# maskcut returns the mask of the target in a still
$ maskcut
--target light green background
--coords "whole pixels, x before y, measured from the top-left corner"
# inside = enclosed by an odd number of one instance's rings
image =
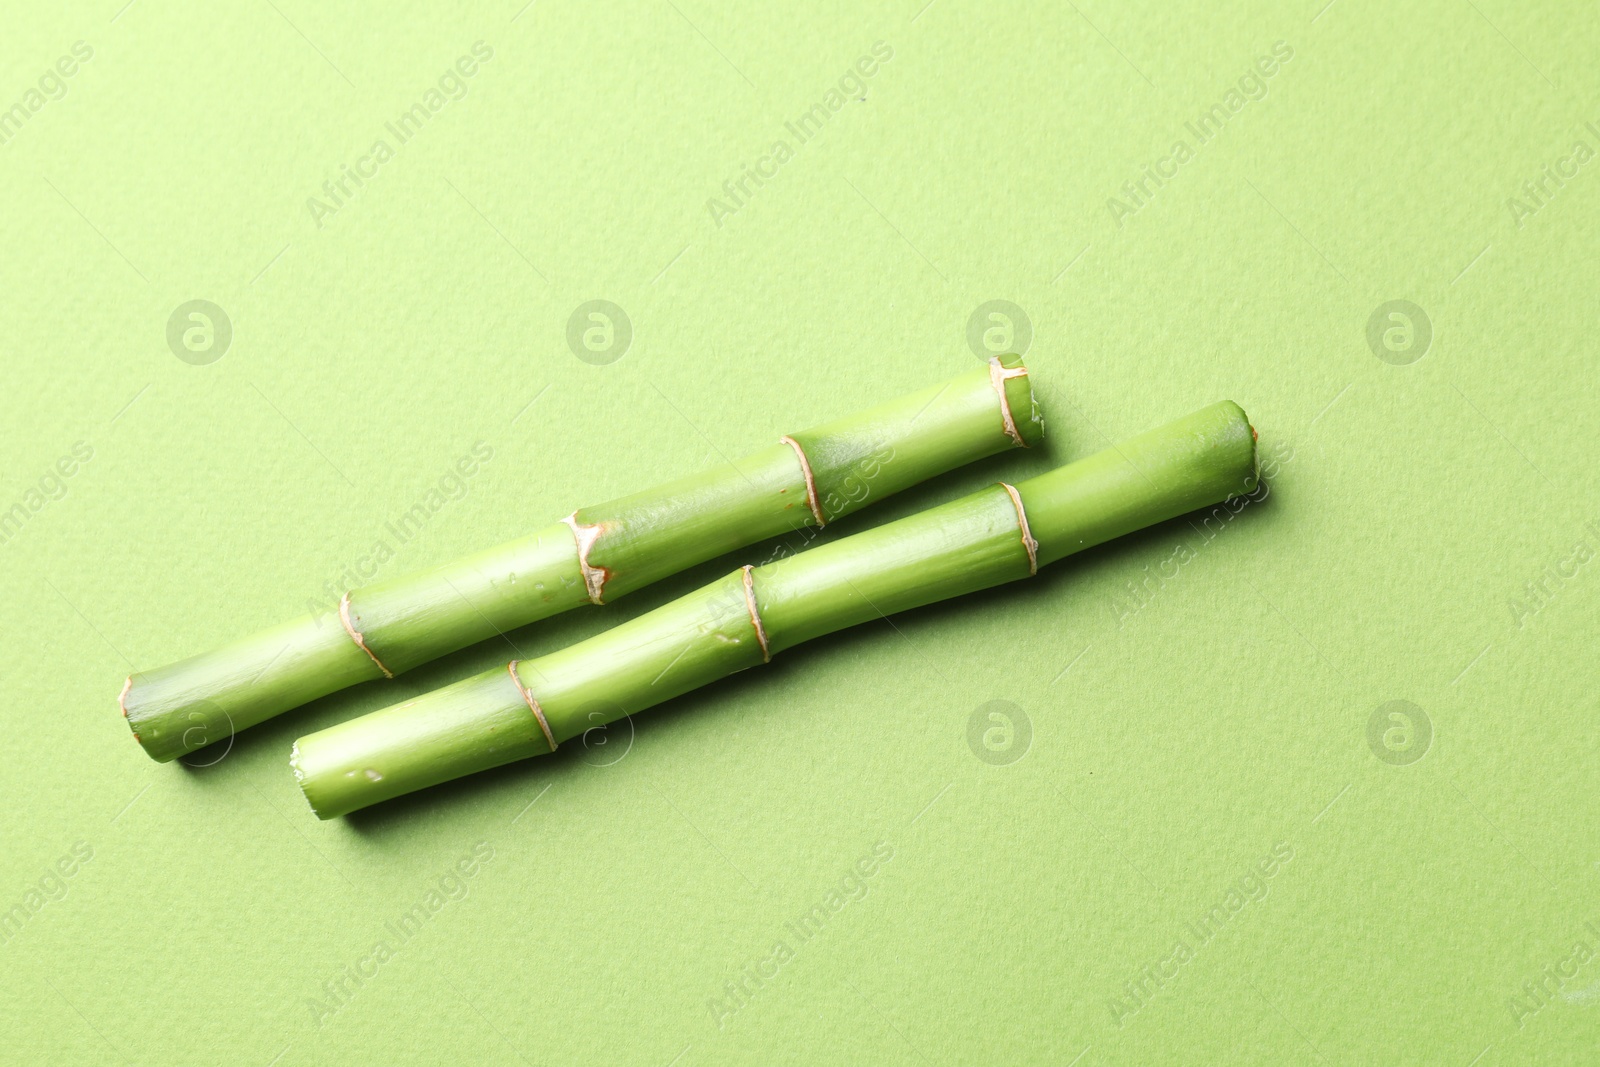
[[[1124,1063],[1580,1063],[1594,1058],[1600,1017],[1600,940],[1594,664],[1600,504],[1593,484],[1597,162],[1518,222],[1506,202],[1600,126],[1599,31],[1588,6],[1486,0],[987,5],[960,0],[771,11],[693,1],[336,6],[293,0],[217,5],[106,1],[7,10],[0,108],[18,101],[80,39],[94,54],[0,149],[5,215],[0,509],[58,489],[1,547],[5,751],[2,909],[50,898],[0,946],[0,1059],[22,1063]],[[308,813],[285,764],[294,737],[504,661],[502,644],[330,699],[244,735],[209,768],[149,763],[113,703],[122,678],[301,612],[479,440],[494,456],[381,572],[417,569],[974,366],[966,323],[991,298],[1025,308],[1050,447],[981,464],[838,525],[839,534],[1071,459],[1222,397],[1241,402],[1280,462],[1270,495],[1209,540],[1183,519],[1056,568],[1036,581],[860,628],[637,718],[636,731],[323,825]],[[480,39],[494,57],[320,229],[305,204]],[[1107,205],[1281,40],[1294,55],[1148,202],[1120,221]],[[320,1026],[309,1003],[480,841],[493,857]],[[773,550],[766,544],[630,598],[511,635],[523,655],[560,647]],[[627,309],[635,338],[617,363],[582,363],[564,339],[573,308],[599,297]],[[192,366],[168,350],[166,320],[193,298],[222,306],[235,332],[222,359]],[[1424,308],[1433,336],[1420,361],[1393,366],[1368,347],[1368,318],[1391,299]],[[1032,729],[1022,759],[994,766],[968,746],[969,719],[990,700],[1014,702]],[[807,145],[784,131],[881,40],[894,53]],[[1414,701],[1433,731],[1420,762],[1368,745],[1368,720],[1390,700]],[[894,852],[810,942],[784,925],[822,901],[879,842]],[[706,202],[782,137],[794,156],[719,227]],[[781,939],[794,957],[721,1022],[709,1003]],[[1194,955],[1134,1013],[1110,1005],[1186,936]],[[1293,857],[1232,913],[1227,896],[1278,845]],[[1135,612],[1126,592],[1177,554],[1182,561]],[[1184,926],[1220,903],[1228,919],[1203,947]],[[57,886],[45,871],[79,842],[93,855]],[[94,455],[59,486],[46,476],[79,441]],[[1547,1005],[1510,1002],[1543,978]]]

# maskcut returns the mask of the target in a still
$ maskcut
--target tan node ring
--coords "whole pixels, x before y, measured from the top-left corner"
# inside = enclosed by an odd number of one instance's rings
[[[769,643],[758,609],[753,588],[753,567],[745,564],[742,568],[742,578],[747,607],[763,656],[763,663],[770,662],[771,658]]]
[[[350,609],[350,593],[346,592],[341,599],[339,607],[339,615],[344,628],[353,641],[371,660],[378,667],[384,678],[391,679],[395,676],[365,642],[363,634],[355,628],[351,618]]]
[[[1029,576],[1037,576],[1038,568],[1037,556],[1038,542],[1032,537],[1023,503],[1017,489],[1009,483],[999,482],[1009,495],[1017,513],[1018,523],[1023,545],[1029,561]]]
[[[1006,393],[1005,382],[1012,378],[1028,376],[1025,367],[1004,368],[998,357],[993,357],[988,361],[991,384],[998,395],[1004,433],[1019,447],[1028,447],[1015,422]]]
[[[799,442],[790,436],[784,435],[779,439],[790,446],[795,453],[802,469],[806,486],[807,502],[819,529],[827,524],[820,505],[814,475],[807,456]]]
[[[522,684],[516,670],[519,660],[512,660],[508,665],[508,672],[513,683],[535,717],[553,753],[558,747],[542,709],[530,690]]]
[[[591,566],[589,556],[601,533],[601,527],[597,524],[581,524],[576,521],[576,511],[561,520],[571,529],[575,538],[579,566],[590,601],[597,606],[603,604],[604,587],[609,574],[605,568]]]

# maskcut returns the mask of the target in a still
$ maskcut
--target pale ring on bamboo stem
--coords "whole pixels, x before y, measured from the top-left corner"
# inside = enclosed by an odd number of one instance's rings
[[[753,584],[752,565],[744,565],[742,569],[742,577],[747,607],[763,656],[763,663],[770,662],[771,658],[768,638],[759,613],[754,592]]]
[[[991,384],[998,395],[1004,432],[1018,447],[1028,447],[1015,422],[1006,393],[1005,383],[1008,379],[1028,376],[1025,367],[1005,368],[997,356],[988,360]]]
[[[363,634],[355,628],[350,615],[350,593],[347,591],[340,600],[339,613],[344,629],[354,642],[372,661],[379,668],[384,678],[391,679],[395,676],[365,642]]]
[[[610,574],[605,568],[592,566],[589,561],[589,556],[601,533],[601,526],[597,524],[581,524],[576,521],[576,511],[561,520],[571,529],[575,539],[579,566],[590,601],[597,606],[603,604],[604,586]]]
[[[801,445],[792,436],[784,435],[780,439],[794,450],[800,464],[805,480],[808,505],[817,523],[819,529],[827,524],[819,503],[814,474],[808,459]]]
[[[516,671],[519,660],[511,660],[508,665],[508,672],[514,684],[535,717],[552,751],[556,750],[558,746],[541,707],[529,689],[523,685]]]
[[[1010,497],[1016,511],[1023,545],[1026,551],[1029,563],[1029,576],[1037,575],[1038,567],[1037,557],[1038,542],[1032,537],[1023,503],[1017,489],[1009,483],[999,482]]]

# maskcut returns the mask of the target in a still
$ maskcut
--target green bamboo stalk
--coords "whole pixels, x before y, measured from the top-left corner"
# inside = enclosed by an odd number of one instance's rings
[[[129,676],[118,703],[146,754],[164,762],[327,694],[366,680],[391,676],[466,646],[577,606],[605,602],[724,553],[801,528],[823,525],[939,473],[1012,447],[1036,444],[1043,426],[1021,358],[1012,354],[938,385],[778,442],[740,461],[595,507],[585,508],[522,539],[434,569],[375,584],[345,595],[338,612],[323,611],[163,668]]]
[[[1256,483],[1255,434],[1239,406],[1224,401],[1068,466],[1013,486],[1001,483],[965,498],[761,567],[750,567],[567,649],[492,671],[299,739],[290,761],[313,811],[324,820],[483,769],[552,751],[559,743],[748,667],[809,639],[878,617],[1031,575],[1041,566],[1121,535],[1251,490]]]

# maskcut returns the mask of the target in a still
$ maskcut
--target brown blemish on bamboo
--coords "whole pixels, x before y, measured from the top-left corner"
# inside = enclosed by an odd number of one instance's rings
[[[1002,366],[998,357],[989,359],[990,376],[991,384],[998,395],[1004,431],[1018,447],[1028,447],[1017,427],[1007,397],[1005,383],[1008,379],[1027,376],[1027,370],[1023,367],[1008,369]]]
[[[826,520],[820,506],[813,472],[808,459],[801,445],[792,436],[784,435],[780,439],[794,450],[802,470],[806,486],[807,503],[816,521],[818,528],[825,526]]]
[[[354,642],[372,661],[379,668],[384,678],[391,679],[395,676],[365,642],[363,634],[356,630],[350,616],[350,593],[347,591],[340,600],[339,613],[344,629]]]
[[[576,512],[560,520],[573,531],[577,549],[578,561],[591,604],[603,605],[604,586],[610,575],[604,567],[593,567],[589,561],[589,555],[600,535],[602,528],[599,524],[579,524],[576,520]]]
[[[753,586],[752,565],[746,565],[741,569],[747,607],[763,656],[763,663],[770,662],[771,657],[768,639],[757,606]]]
[[[1032,538],[1023,503],[1017,489],[1008,483],[1000,482],[1010,497],[1016,511],[1023,545],[1026,551],[1029,563],[1029,576],[1036,576],[1038,568],[1037,558],[1038,542]]]
[[[512,660],[508,665],[508,672],[513,683],[535,717],[552,751],[556,751],[557,745],[541,707],[529,689],[523,685],[515,670],[520,660]]]

